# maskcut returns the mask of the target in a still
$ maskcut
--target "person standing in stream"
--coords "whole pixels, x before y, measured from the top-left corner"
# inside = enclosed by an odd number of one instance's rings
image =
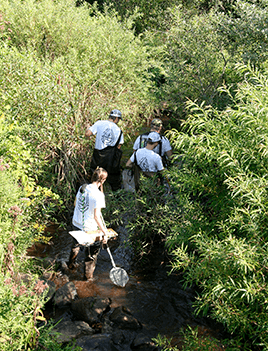
[[[153,151],[158,145],[161,139],[159,133],[155,132],[150,132],[148,135],[147,142],[146,146],[135,151],[134,152],[127,162],[126,165],[127,168],[137,166],[142,173],[147,177],[152,177],[156,174],[158,174],[158,186],[161,182],[161,173],[164,169],[164,168],[161,156]],[[140,178],[138,174],[135,178],[135,173],[134,176],[135,182],[135,186],[136,192],[139,188],[139,184]]]
[[[107,181],[110,185],[113,191],[115,191],[121,188],[121,179],[120,162],[122,151],[120,150],[121,146],[124,142],[123,134],[121,130],[117,125],[120,119],[122,121],[122,113],[117,109],[113,109],[110,114],[108,120],[99,120],[92,125],[87,128],[85,134],[86,138],[90,138],[94,135],[96,136],[95,145],[91,162],[90,168],[93,173],[98,166],[104,168],[108,172],[108,176]],[[119,154],[119,160],[116,166],[113,161],[115,151],[114,148],[117,148],[117,154]]]
[[[97,167],[92,176],[92,183],[82,185],[79,189],[75,199],[75,206],[72,223],[75,230],[92,231],[100,229],[103,233],[102,240],[103,245],[107,243],[107,230],[102,220],[101,209],[106,207],[105,204],[105,197],[103,191],[103,185],[106,180],[108,175],[106,171],[102,168]],[[86,280],[92,280],[97,261],[97,257],[100,250],[101,243],[100,242],[90,245],[89,247],[85,247],[85,276]],[[79,243],[75,242],[70,255],[68,266],[71,270],[76,267],[75,260],[82,246]]]
[[[161,156],[164,167],[167,168],[169,161],[169,160],[172,156],[172,149],[169,141],[164,135],[160,135],[163,128],[163,123],[160,118],[156,118],[151,121],[150,127],[150,131],[139,136],[137,138],[134,143],[133,148],[134,152],[138,150],[138,149],[145,148],[147,144],[150,132],[155,132],[159,134],[160,136],[160,140],[157,145],[153,150],[155,153]]]

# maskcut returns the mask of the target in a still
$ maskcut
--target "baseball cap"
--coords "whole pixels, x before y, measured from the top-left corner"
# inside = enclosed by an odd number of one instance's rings
[[[156,118],[152,120],[151,123],[151,127],[158,127],[158,128],[163,126],[163,125],[162,121],[158,118]]]
[[[111,117],[117,117],[122,120],[122,113],[117,109],[115,109],[111,111],[110,116]]]
[[[148,141],[151,142],[157,142],[161,140],[161,138],[159,134],[160,133],[154,132],[150,132],[148,135]]]

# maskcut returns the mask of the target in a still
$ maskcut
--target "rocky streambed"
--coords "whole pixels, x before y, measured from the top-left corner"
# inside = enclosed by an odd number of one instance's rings
[[[160,335],[172,340],[171,345],[181,348],[181,336],[179,331],[189,325],[193,328],[197,327],[200,335],[209,335],[221,340],[224,332],[223,328],[214,321],[204,318],[198,318],[194,316],[192,304],[196,293],[193,289],[184,289],[180,282],[181,276],[175,273],[169,274],[169,269],[164,262],[160,254],[141,272],[136,270],[132,262],[132,251],[125,245],[127,234],[124,227],[117,228],[118,238],[109,244],[116,265],[122,267],[128,272],[129,278],[127,285],[123,288],[114,285],[109,278],[109,272],[112,267],[110,258],[106,250],[101,250],[98,259],[93,281],[85,281],[83,277],[83,251],[78,255],[78,266],[73,270],[68,269],[66,264],[68,260],[73,241],[67,230],[57,230],[51,225],[52,239],[48,245],[37,245],[28,250],[28,255],[42,259],[45,266],[55,265],[59,267],[58,273],[52,273],[48,268],[43,277],[50,285],[50,299],[46,306],[45,317],[57,324],[54,330],[59,333],[58,342],[65,343],[75,339],[76,344],[86,351],[102,351],[160,350],[152,340]],[[219,342],[218,350],[224,350]]]

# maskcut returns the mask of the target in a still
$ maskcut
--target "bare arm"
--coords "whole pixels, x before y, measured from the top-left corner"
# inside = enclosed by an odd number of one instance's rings
[[[126,164],[126,167],[132,167],[133,163],[130,159],[129,159]]]
[[[85,135],[86,138],[90,138],[93,134],[91,130],[90,131],[89,126],[86,130]]]
[[[167,157],[170,158],[172,156],[173,152],[174,151],[170,150],[166,152]]]
[[[94,211],[94,218],[96,222],[98,225],[98,226],[103,233],[104,238],[103,239],[103,243],[105,244],[107,243],[107,239],[106,235],[107,231],[102,221],[101,214],[101,209],[99,208],[95,208]]]

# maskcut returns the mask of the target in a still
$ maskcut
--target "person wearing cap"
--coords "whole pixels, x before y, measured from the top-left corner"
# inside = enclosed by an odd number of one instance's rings
[[[157,173],[162,171],[164,168],[163,163],[161,158],[158,154],[153,151],[155,147],[157,147],[161,139],[160,134],[154,131],[148,134],[147,142],[146,146],[135,151],[127,162],[125,167],[132,167],[134,163],[138,166],[145,176],[153,176]]]
[[[114,152],[113,148],[117,148],[120,149],[124,141],[123,134],[121,130],[117,125],[120,119],[122,121],[122,113],[117,109],[113,109],[110,114],[108,120],[98,120],[91,126],[86,129],[85,136],[87,139],[93,136],[96,136],[94,149],[90,167],[92,173],[98,166],[103,168],[108,171],[108,176],[107,181],[110,185],[113,191],[115,191],[121,188],[121,183],[120,160],[119,165],[115,168],[111,162]]]
[[[161,135],[161,131],[163,127],[163,124],[161,120],[157,118],[153,119],[150,125],[150,131],[146,133],[140,135],[135,141],[133,147],[133,151],[146,147],[148,138],[151,132],[155,132],[159,134],[161,140],[153,150],[156,153],[161,156],[164,165],[167,166],[167,159],[171,157],[172,155],[172,149],[169,141],[165,136]]]

